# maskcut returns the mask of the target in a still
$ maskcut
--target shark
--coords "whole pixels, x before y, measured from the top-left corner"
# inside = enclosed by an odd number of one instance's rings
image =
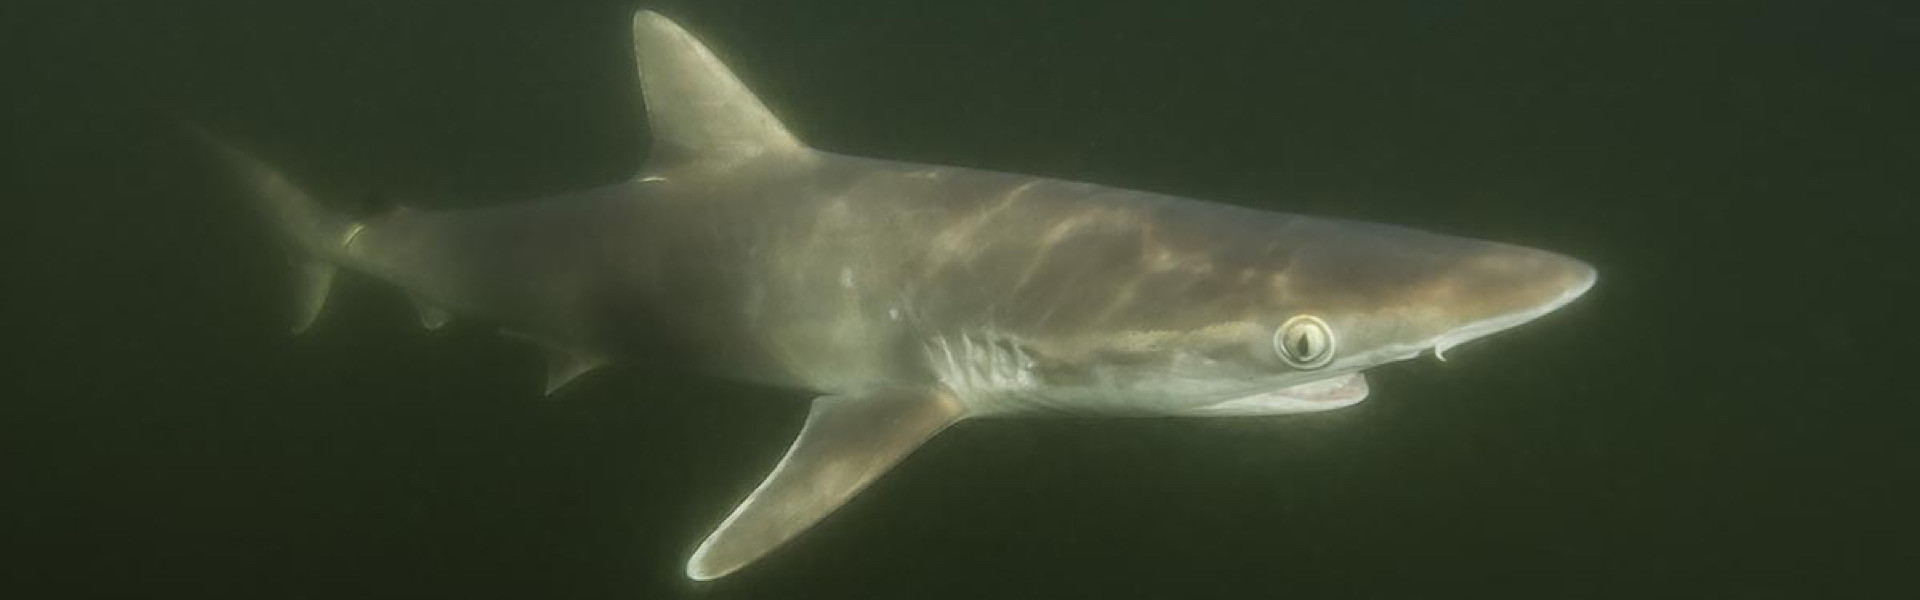
[[[594,369],[623,360],[646,360],[801,391],[812,403],[788,451],[692,552],[684,574],[697,581],[735,573],[812,527],[936,434],[962,420],[1059,415],[1250,417],[1329,411],[1367,398],[1366,369],[1450,348],[1531,321],[1570,303],[1595,284],[1596,270],[1584,262],[1548,251],[1365,222],[1283,213],[1043,177],[857,157],[816,149],[800,141],[701,41],[660,13],[637,10],[631,22],[633,60],[652,143],[646,159],[628,180],[518,203],[456,211],[397,206],[365,215],[339,210],[253,151],[204,129],[194,129],[286,243],[297,288],[294,330],[307,330],[319,316],[333,280],[342,269],[392,283],[411,297],[426,328],[437,329],[456,318],[488,323],[546,354],[548,395]]]

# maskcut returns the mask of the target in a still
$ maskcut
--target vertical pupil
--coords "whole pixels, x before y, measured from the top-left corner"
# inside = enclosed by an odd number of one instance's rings
[[[1317,318],[1303,315],[1288,320],[1274,333],[1272,352],[1293,367],[1301,369],[1316,369],[1327,364],[1334,355],[1335,342],[1333,333],[1328,326]]]

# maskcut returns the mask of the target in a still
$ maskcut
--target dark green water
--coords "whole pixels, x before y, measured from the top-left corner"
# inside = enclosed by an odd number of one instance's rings
[[[596,375],[554,402],[541,401],[538,357],[472,323],[425,335],[399,296],[365,280],[347,280],[315,334],[287,337],[281,256],[211,165],[169,127],[179,114],[245,134],[335,194],[449,207],[509,202],[626,177],[640,161],[646,138],[628,68],[625,6],[534,2],[72,3],[0,16],[15,49],[5,91],[12,120],[6,265],[5,492],[10,596],[185,595],[258,598],[1431,597],[1894,597],[1911,588],[1916,473],[1910,343],[1920,22],[1911,11],[1869,5],[1627,2],[990,2],[687,2],[664,9],[705,38],[805,140],[834,151],[1061,176],[1281,210],[1373,220],[1558,250],[1595,263],[1601,284],[1565,311],[1451,354],[1373,370],[1374,397],[1340,413],[1287,419],[969,422],[941,436],[818,528],[756,566],[715,584],[691,585],[679,573],[692,547],[781,453],[804,414],[804,396],[635,365]]]

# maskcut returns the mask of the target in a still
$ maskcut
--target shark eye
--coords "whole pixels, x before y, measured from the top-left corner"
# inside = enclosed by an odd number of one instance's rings
[[[1310,315],[1299,315],[1286,320],[1275,332],[1273,342],[1277,354],[1292,367],[1303,369],[1314,369],[1324,366],[1330,362],[1334,354],[1335,340],[1332,330],[1323,320]]]

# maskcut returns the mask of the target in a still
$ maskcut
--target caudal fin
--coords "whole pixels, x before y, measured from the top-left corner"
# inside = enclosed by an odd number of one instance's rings
[[[297,333],[305,331],[314,323],[323,308],[336,272],[347,246],[362,227],[347,216],[325,209],[284,174],[249,151],[201,127],[188,125],[189,134],[211,149],[286,242],[290,262],[294,267],[295,300],[292,330]]]

